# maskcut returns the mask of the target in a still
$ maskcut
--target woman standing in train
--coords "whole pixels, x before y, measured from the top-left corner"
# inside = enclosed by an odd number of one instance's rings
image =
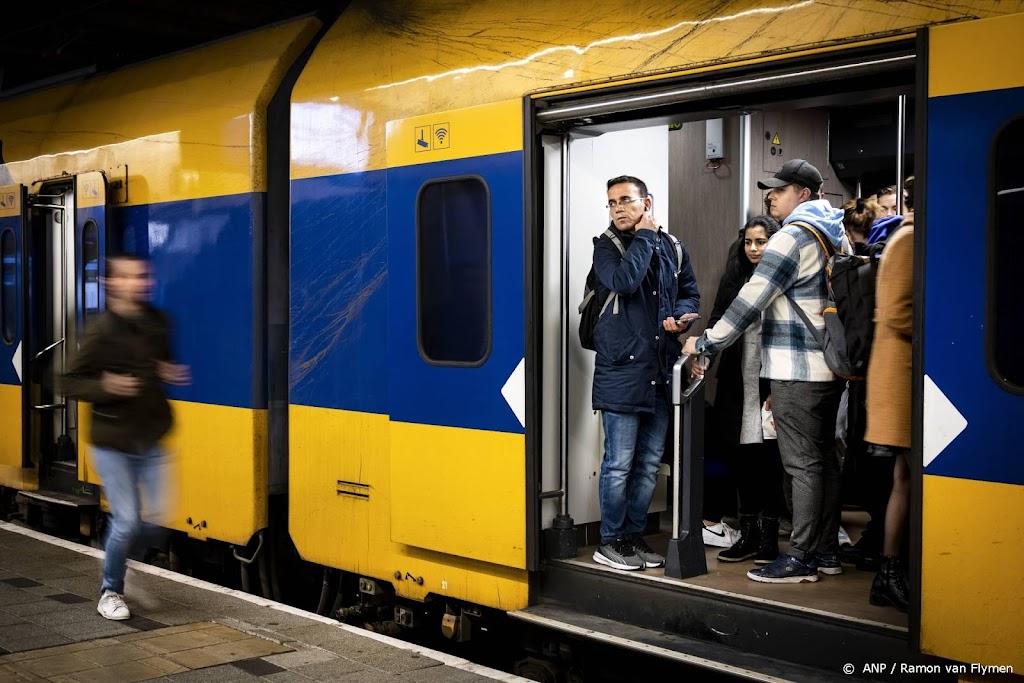
[[[903,552],[909,507],[911,423],[914,239],[914,180],[912,175],[904,183],[904,220],[901,228],[889,238],[880,262],[876,286],[875,335],[868,367],[867,388],[867,426],[865,441],[871,444],[874,456],[894,455],[893,484],[886,511],[882,563],[871,587],[870,602],[875,605],[891,605],[904,612],[909,610],[909,594]]]
[[[758,322],[744,333],[743,343],[730,346],[721,353],[717,373],[718,385],[715,402],[724,441],[732,452],[731,463],[738,486],[740,518],[740,539],[717,556],[720,561],[736,562],[754,558],[757,564],[768,564],[778,557],[779,518],[787,513],[782,487],[782,467],[776,440],[763,438],[761,407],[769,397],[769,382],[760,378],[761,362],[761,330]],[[730,253],[725,272],[720,282],[708,328],[714,326],[752,275],[771,236],[781,228],[772,216],[755,216],[748,221]]]

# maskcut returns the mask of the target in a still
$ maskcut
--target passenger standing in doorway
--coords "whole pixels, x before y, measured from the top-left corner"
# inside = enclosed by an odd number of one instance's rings
[[[611,220],[610,228],[625,250],[623,255],[609,237],[603,235],[594,245],[594,267],[597,278],[597,301],[607,301],[593,330],[596,356],[593,390],[593,410],[601,410],[605,441],[599,484],[601,542],[593,557],[596,562],[625,571],[662,566],[665,558],[653,551],[643,537],[668,430],[670,416],[667,387],[671,370],[680,353],[679,333],[686,332],[700,307],[696,280],[685,247],[678,260],[674,239],[655,222],[646,183],[632,176],[620,176],[607,181],[607,205]]]
[[[880,261],[876,287],[875,330],[867,376],[867,429],[864,440],[872,444],[873,456],[894,461],[893,484],[886,511],[882,563],[871,587],[870,602],[876,605],[891,605],[904,612],[909,609],[909,593],[904,562],[901,557],[909,509],[911,422],[914,234],[913,205],[913,176],[905,181],[904,225],[888,240]]]
[[[731,451],[729,461],[738,489],[740,520],[740,538],[727,549],[718,554],[718,561],[737,562],[754,558],[756,564],[769,564],[779,556],[778,534],[780,517],[787,514],[782,485],[782,469],[776,440],[763,438],[762,407],[770,395],[770,381],[761,377],[761,326],[759,318],[744,332],[742,342],[727,348],[721,353],[716,374],[717,384],[715,407],[721,438]],[[730,255],[716,295],[714,307],[707,325],[713,327],[749,280],[762,257],[769,240],[781,227],[772,216],[755,216],[745,225],[736,248]]]
[[[131,254],[107,258],[105,283],[108,308],[87,327],[83,341],[63,380],[67,396],[92,403],[91,450],[93,463],[101,479],[112,517],[108,525],[98,612],[107,619],[124,620],[132,616],[123,598],[127,558],[142,529],[140,487],[149,519],[159,522],[163,509],[165,454],[159,442],[172,427],[172,414],[162,383],[183,385],[191,381],[188,367],[172,362],[169,322],[164,314],[149,304],[153,283],[149,261]]]
[[[688,338],[683,351],[693,354],[714,354],[740,340],[745,330],[765,315],[762,324],[762,376],[771,380],[772,406],[782,462],[792,485],[793,529],[788,551],[770,564],[747,573],[751,580],[772,583],[817,582],[817,573],[838,574],[843,571],[837,557],[840,508],[840,472],[835,446],[836,417],[844,383],[836,378],[825,362],[824,352],[794,307],[799,306],[819,331],[824,329],[823,311],[827,303],[826,260],[822,240],[829,240],[835,248],[849,251],[843,224],[843,212],[819,197],[823,178],[815,167],[802,159],[788,160],[772,178],[757,185],[768,192],[769,213],[784,225],[772,238],[752,276],[718,323],[698,338]]]

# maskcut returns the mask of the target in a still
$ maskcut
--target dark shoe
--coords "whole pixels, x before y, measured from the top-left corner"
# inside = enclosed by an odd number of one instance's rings
[[[779,545],[779,519],[763,517],[759,521],[760,541],[754,561],[757,565],[767,565],[772,563],[780,556]]]
[[[841,575],[843,572],[842,565],[836,554],[831,555],[813,555],[808,564],[812,566],[820,573],[828,575]]]
[[[787,554],[783,554],[770,564],[747,572],[748,578],[755,581],[769,583],[791,583],[814,582],[819,581],[816,569]]]
[[[640,534],[634,534],[627,539],[631,544],[634,552],[644,563],[646,568],[654,568],[664,566],[665,562],[665,558],[654,551]]]
[[[740,520],[740,539],[728,549],[719,553],[717,559],[722,562],[737,562],[749,559],[756,555],[760,541],[760,532],[758,528],[758,519],[756,515],[743,515]]]
[[[620,537],[607,544],[601,544],[595,552],[593,558],[595,562],[621,570],[639,570],[644,568],[645,563],[634,551],[632,543],[625,539]]]
[[[870,549],[865,549],[861,554],[860,558],[856,562],[856,568],[861,571],[873,571],[877,572],[880,568],[882,563],[883,557],[880,552]]]
[[[904,613],[908,612],[909,606],[909,589],[900,558],[892,556],[884,556],[881,566],[873,581],[870,593],[870,604],[878,606],[892,606]]]

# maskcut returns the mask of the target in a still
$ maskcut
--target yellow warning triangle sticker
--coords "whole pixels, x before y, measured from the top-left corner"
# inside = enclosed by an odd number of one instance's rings
[[[772,144],[775,145],[780,145],[781,143],[780,137],[778,133],[776,132],[772,140]]]

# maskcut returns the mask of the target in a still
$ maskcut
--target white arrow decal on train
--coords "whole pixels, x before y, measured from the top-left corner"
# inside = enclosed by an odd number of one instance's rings
[[[13,356],[12,361],[20,383],[22,380],[22,343],[19,341]]]
[[[969,423],[929,376],[925,374],[924,381],[924,424],[923,447],[923,464],[925,468],[954,441],[966,428]]]
[[[501,390],[502,395],[520,423],[525,429],[525,358],[522,358],[507,380]]]

